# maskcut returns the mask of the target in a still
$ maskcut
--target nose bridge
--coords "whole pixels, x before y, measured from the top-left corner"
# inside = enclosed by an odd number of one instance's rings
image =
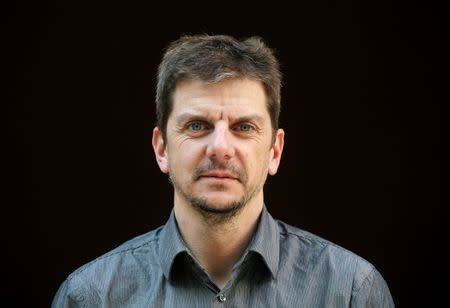
[[[231,133],[228,128],[228,124],[223,121],[219,121],[215,126],[212,134],[211,135],[211,139],[208,145],[207,153],[210,158],[214,157],[219,159],[226,158],[224,159],[230,158],[234,155],[234,151],[232,142],[231,137],[232,139]]]

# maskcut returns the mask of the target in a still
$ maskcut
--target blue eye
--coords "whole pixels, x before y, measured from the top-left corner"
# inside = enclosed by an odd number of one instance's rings
[[[188,129],[190,129],[192,131],[200,131],[205,128],[205,125],[203,123],[199,122],[193,122],[188,125]]]
[[[245,132],[249,132],[253,130],[253,127],[251,125],[247,124],[240,124],[238,128],[239,128],[240,131]]]

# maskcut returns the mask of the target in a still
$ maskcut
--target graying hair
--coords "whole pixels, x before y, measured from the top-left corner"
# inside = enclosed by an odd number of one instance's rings
[[[169,45],[164,55],[158,71],[156,103],[157,124],[165,139],[168,118],[172,110],[173,104],[173,94],[177,85],[180,81],[197,79],[209,83],[216,83],[231,78],[247,78],[263,82],[267,98],[267,106],[271,119],[272,127],[274,131],[278,128],[278,122],[280,110],[280,99],[281,75],[278,62],[273,52],[263,41],[260,37],[252,37],[240,41],[225,35],[195,35],[193,36],[183,36]]]

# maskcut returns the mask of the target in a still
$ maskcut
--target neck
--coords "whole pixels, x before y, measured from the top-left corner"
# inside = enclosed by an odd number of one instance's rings
[[[183,201],[175,195],[175,216],[183,238],[188,247],[196,258],[218,286],[222,289],[231,277],[231,270],[233,266],[241,257],[248,245],[255,231],[263,205],[263,196],[262,192],[250,201],[238,214],[225,224],[218,226],[213,226],[205,220],[205,217],[190,205]]]

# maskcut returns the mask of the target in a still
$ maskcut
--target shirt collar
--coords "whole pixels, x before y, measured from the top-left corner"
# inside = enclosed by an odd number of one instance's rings
[[[269,213],[266,208],[264,205],[261,215],[260,221],[254,236],[247,250],[259,254],[262,258],[265,264],[270,271],[274,279],[276,278],[278,270],[279,259],[280,245],[280,235],[277,222],[273,218]]]
[[[180,234],[178,228],[175,217],[173,209],[167,222],[163,228],[162,228],[158,243],[158,248],[159,256],[163,272],[166,278],[166,279],[170,280],[170,275],[173,264],[175,259],[180,253],[188,251]]]
[[[264,205],[261,215],[259,223],[253,238],[248,247],[247,252],[253,252],[259,254],[267,267],[271,273],[273,278],[276,278],[278,270],[280,245],[279,232],[277,223],[272,217]],[[187,247],[186,247],[179,231],[173,209],[170,216],[164,227],[162,228],[158,243],[158,250],[162,269],[166,279],[170,280],[172,267],[173,267],[175,259],[179,254],[184,252],[189,253]]]

